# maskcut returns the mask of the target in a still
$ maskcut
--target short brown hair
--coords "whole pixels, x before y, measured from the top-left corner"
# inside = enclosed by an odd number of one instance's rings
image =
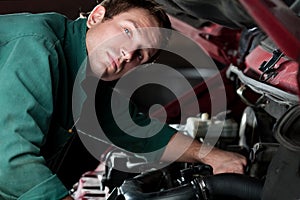
[[[149,11],[149,13],[153,16],[154,16],[160,27],[164,28],[171,29],[171,24],[169,19],[167,15],[160,4],[159,4],[153,0],[104,0],[100,3],[106,10],[104,18],[105,19],[111,19],[115,16],[123,12],[125,12],[133,8],[141,8]]]

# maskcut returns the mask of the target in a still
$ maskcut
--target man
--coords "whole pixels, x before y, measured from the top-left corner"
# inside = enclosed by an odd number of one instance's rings
[[[138,35],[136,29],[150,27],[168,27],[168,20],[157,4],[150,0],[145,1],[135,0],[108,0],[95,7],[87,19],[79,19],[75,21],[69,21],[63,16],[55,13],[39,14],[17,14],[0,16],[0,125],[1,129],[0,152],[0,199],[56,199],[69,198],[67,189],[55,173],[55,166],[61,166],[57,161],[63,154],[72,135],[68,130],[73,127],[74,123],[72,112],[72,93],[73,85],[79,69],[84,60],[88,56],[90,64],[85,73],[96,76],[105,80],[114,80],[119,78],[131,69],[150,60],[158,52],[153,48],[141,48],[144,38],[156,45],[161,42],[153,34],[145,34]],[[214,167],[214,173],[227,172],[242,173],[245,159],[240,155],[219,150],[214,148],[206,157],[199,155],[200,143],[180,134],[175,134],[175,130],[165,127],[166,134],[156,141],[167,145],[160,159],[164,161],[172,161],[174,153],[180,156],[177,161],[197,162],[201,161]],[[133,46],[119,46],[104,42],[118,35],[132,41],[124,44]],[[103,48],[99,48],[99,44],[103,44]]]

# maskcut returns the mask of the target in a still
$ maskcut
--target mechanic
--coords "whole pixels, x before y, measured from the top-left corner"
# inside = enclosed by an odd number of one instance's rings
[[[150,48],[138,49],[145,41],[157,44],[162,40],[157,33],[147,34],[134,30],[138,28],[153,27],[161,27],[170,28],[170,23],[167,16],[157,3],[152,0],[106,0],[94,8],[87,18],[79,18],[74,21],[68,20],[65,16],[55,13],[31,14],[10,14],[0,16],[0,123],[1,130],[0,151],[0,199],[71,199],[66,188],[50,166],[51,159],[59,157],[72,134],[68,131],[74,124],[72,113],[72,91],[74,82],[79,69],[88,55],[89,63],[85,72],[87,76],[93,75],[105,80],[113,80],[118,79],[131,69],[150,60],[157,55],[158,51]],[[167,146],[160,157],[161,161],[172,161],[177,152],[185,151],[176,161],[195,162],[203,162],[212,166],[215,173],[228,172],[243,173],[243,167],[246,163],[245,158],[239,154],[222,151],[214,147],[206,157],[199,154],[201,144],[166,126],[161,130],[163,134],[151,141],[142,143],[151,145],[158,143]],[[112,42],[104,43],[118,34],[122,36],[124,44],[129,45],[124,47]],[[137,145],[138,148],[148,148],[142,145]],[[102,48],[98,48],[99,44],[103,44]],[[128,49],[136,49],[129,52]]]

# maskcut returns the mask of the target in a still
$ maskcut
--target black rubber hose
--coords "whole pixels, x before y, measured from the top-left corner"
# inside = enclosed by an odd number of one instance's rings
[[[205,177],[203,180],[206,185],[208,193],[208,199],[212,200],[223,199],[229,199],[252,200],[260,200],[261,198],[262,190],[263,186],[263,182],[255,178],[254,178],[239,174],[223,173],[225,174],[218,174],[213,176]]]
[[[156,190],[159,182],[161,182],[165,175],[162,171],[154,171],[152,172],[143,174],[132,179],[125,181],[119,189],[121,194],[125,197],[126,200],[183,200],[192,200],[196,199],[201,200],[222,200],[226,199],[237,200],[260,200],[262,191],[263,184],[260,180],[239,174],[220,174],[202,178],[195,180],[190,183],[174,188],[161,191]]]
[[[124,182],[119,189],[121,194],[125,197],[126,200],[183,200],[181,199],[188,200],[194,200],[198,199],[196,195],[201,193],[198,186],[190,184],[186,184],[182,186],[161,191],[157,191],[158,189],[157,187],[163,182],[169,181],[168,179],[168,175],[166,175],[165,171],[160,170],[154,171],[143,174],[131,179]]]
[[[144,192],[138,190],[138,188],[130,188],[122,187],[121,193],[122,193],[126,200],[194,200],[198,199],[196,195],[196,193],[190,183],[186,185],[182,186],[171,189],[160,191],[159,192],[143,193]],[[126,190],[129,189],[131,190]]]

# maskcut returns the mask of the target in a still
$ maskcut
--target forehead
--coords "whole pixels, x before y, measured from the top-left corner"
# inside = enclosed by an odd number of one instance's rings
[[[156,18],[152,15],[150,13],[148,10],[141,8],[132,8],[127,11],[123,12],[113,17],[114,19],[119,20],[131,20],[136,22],[141,28],[146,27],[159,27],[159,24]]]
[[[158,21],[156,19],[153,15],[150,14],[148,10],[140,8],[132,8],[125,12],[123,12],[113,18],[114,19],[119,23],[122,25],[128,26],[135,30],[132,30],[134,35],[146,41],[150,44],[157,46],[161,39],[161,33]]]

